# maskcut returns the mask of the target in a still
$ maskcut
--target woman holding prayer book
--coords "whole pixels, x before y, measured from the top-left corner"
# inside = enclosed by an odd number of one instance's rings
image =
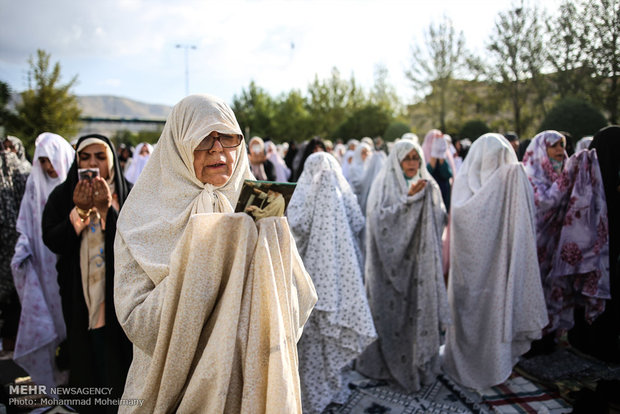
[[[141,407],[121,406],[122,412],[301,413],[301,407],[296,344],[316,299],[314,287],[304,268],[284,217],[268,217],[255,222],[247,213],[233,213],[244,179],[252,179],[240,127],[230,107],[218,98],[208,95],[190,95],[179,102],[173,109],[150,160],[133,190],[119,219],[116,250],[117,279],[115,297],[119,320],[134,345],[134,355],[123,398],[139,398],[145,402]]]

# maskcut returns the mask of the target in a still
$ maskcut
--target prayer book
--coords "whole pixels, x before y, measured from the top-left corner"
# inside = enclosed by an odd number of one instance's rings
[[[291,197],[296,187],[296,183],[290,183],[266,181],[245,180],[236,207],[235,212],[244,212],[252,216],[255,221],[265,217],[278,216],[284,216],[287,207]]]

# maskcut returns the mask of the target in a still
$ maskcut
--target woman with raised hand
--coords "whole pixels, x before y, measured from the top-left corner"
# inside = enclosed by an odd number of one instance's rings
[[[11,265],[14,282],[19,295],[22,308],[16,345],[13,359],[30,375],[34,383],[44,385],[49,388],[55,387],[63,381],[55,361],[57,347],[66,338],[66,329],[63,317],[56,268],[56,255],[44,245],[41,225],[44,207],[51,191],[65,180],[69,169],[75,157],[75,152],[67,140],[56,134],[46,132],[39,135],[35,142],[35,152],[31,173],[27,182],[16,225],[19,235]]]
[[[298,346],[303,407],[305,413],[321,413],[331,401],[344,403],[350,391],[343,380],[347,371],[352,369],[352,361],[377,337],[363,283],[363,270],[358,237],[365,224],[365,219],[361,212],[355,196],[343,175],[338,161],[330,153],[320,152],[309,155],[288,207],[287,214],[303,262],[315,285],[319,299],[306,325]]]
[[[125,205],[119,219],[115,251],[116,266],[115,303],[120,322],[134,346],[134,355],[123,398],[143,400],[142,406],[122,406],[122,412],[301,413],[297,352],[297,340],[317,298],[312,283],[304,269],[285,217],[267,217],[254,222],[247,213],[233,213],[244,179],[252,179],[241,130],[230,106],[212,95],[189,95],[173,108],[154,152]]]
[[[452,219],[448,297],[454,322],[447,330],[443,361],[444,370],[461,385],[476,389],[483,389],[504,382],[510,375],[520,356],[529,350],[532,341],[542,336],[542,330],[548,322],[545,301],[540,280],[536,246],[535,210],[532,189],[522,164],[518,160],[512,146],[502,135],[490,133],[482,136],[474,142],[453,183],[451,215]]]
[[[606,301],[610,298],[609,285],[609,253],[607,207],[596,151],[584,150],[568,158],[565,150],[566,138],[554,129],[539,133],[533,138],[524,154],[523,163],[534,192],[534,201],[536,208],[537,253],[550,324],[545,329],[543,341],[536,343],[536,351],[548,352],[574,324],[574,312],[576,308],[584,309],[584,318],[590,323],[604,311]]]
[[[446,213],[439,188],[426,169],[422,148],[410,140],[402,140],[395,144],[370,191],[367,207],[365,276],[368,298],[379,339],[368,347],[357,360],[356,370],[371,378],[390,381],[408,393],[419,390],[423,384],[433,381],[440,368],[439,349],[441,342],[441,332],[450,320],[441,259],[441,235],[446,223]]]

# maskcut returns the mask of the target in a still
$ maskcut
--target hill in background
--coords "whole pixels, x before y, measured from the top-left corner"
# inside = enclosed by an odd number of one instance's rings
[[[137,101],[128,98],[106,95],[89,95],[87,96],[77,96],[79,104],[82,111],[82,117],[120,118],[159,119],[165,120],[173,107],[159,104],[150,104]]]
[[[132,118],[155,120],[165,120],[173,107],[159,104],[151,104],[137,101],[127,98],[108,95],[87,95],[81,96],[77,96],[79,106],[82,111],[82,117],[109,118]],[[14,110],[16,106],[21,100],[21,95],[14,92],[8,105],[8,109]]]

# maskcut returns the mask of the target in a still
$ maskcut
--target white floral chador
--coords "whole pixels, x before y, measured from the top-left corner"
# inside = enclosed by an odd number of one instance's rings
[[[289,206],[287,215],[304,264],[314,283],[319,299],[306,325],[299,343],[300,373],[304,413],[320,413],[331,401],[345,402],[348,388],[343,381],[344,372],[353,360],[377,337],[364,288],[358,241],[358,235],[364,226],[364,219],[355,197],[342,173],[338,161],[329,153],[319,152],[308,157]]]

